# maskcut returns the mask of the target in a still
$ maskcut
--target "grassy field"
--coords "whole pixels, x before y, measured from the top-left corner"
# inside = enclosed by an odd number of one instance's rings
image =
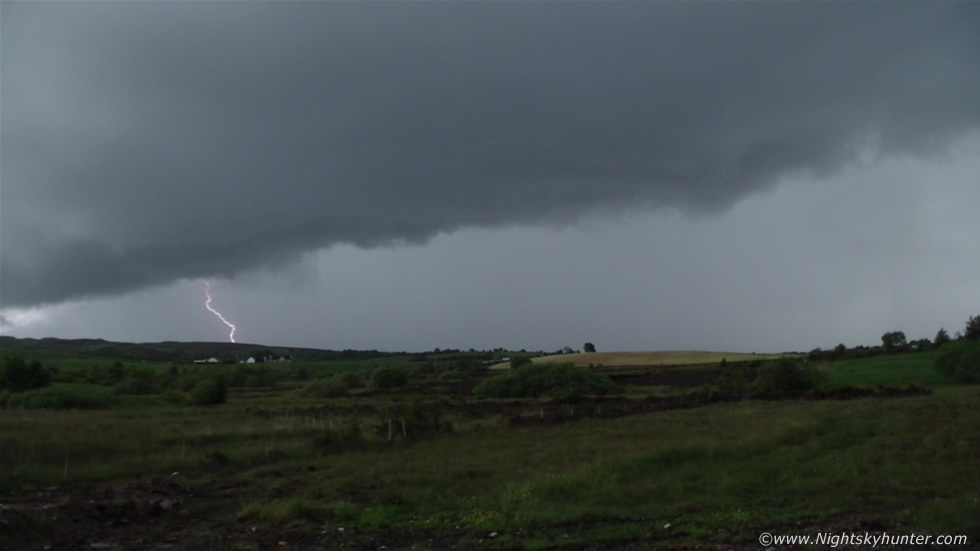
[[[829,383],[843,385],[889,385],[919,383],[930,386],[947,385],[953,383],[948,378],[934,369],[933,364],[939,352],[931,351],[911,354],[884,355],[867,358],[843,360],[832,363],[826,370]]]
[[[754,354],[699,351],[637,351],[633,352],[604,352],[556,355],[533,358],[534,363],[569,363],[582,367],[591,365],[614,366],[664,365],[685,365],[719,363],[724,359],[728,362],[736,362],[774,359],[784,356],[780,354]]]
[[[401,390],[381,391],[363,388],[338,398],[306,398],[296,391],[302,383],[289,378],[265,387],[231,389],[227,403],[206,407],[171,403],[164,394],[115,396],[111,409],[95,410],[0,409],[0,505],[0,526],[15,526],[16,532],[0,530],[0,549],[26,549],[81,541],[130,549],[152,549],[162,541],[187,549],[278,547],[281,540],[290,548],[491,549],[668,548],[697,545],[756,548],[759,532],[876,531],[980,536],[980,479],[974,472],[980,449],[980,387],[954,385],[932,373],[933,354],[925,353],[837,362],[824,367],[831,386],[925,383],[934,387],[933,395],[845,400],[747,400],[656,411],[616,409],[657,402],[681,390],[660,386],[627,387],[625,397],[605,401],[473,400],[460,393],[489,374],[477,372],[448,380],[420,369]],[[323,375],[372,369],[376,362],[303,365]],[[165,495],[182,503],[177,510],[142,514],[143,501]],[[54,522],[52,516],[86,519],[79,525]],[[74,383],[73,390],[94,391],[106,387]],[[512,425],[514,411],[526,422]]]

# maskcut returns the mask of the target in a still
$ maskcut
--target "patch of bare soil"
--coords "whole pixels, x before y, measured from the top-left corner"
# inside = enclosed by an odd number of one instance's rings
[[[233,514],[241,488],[214,483],[208,488],[192,488],[171,479],[150,479],[126,485],[89,488],[52,488],[26,495],[0,497],[0,549],[7,551],[63,550],[196,551],[227,550],[256,551],[287,550],[305,551],[342,549],[399,551],[422,548],[448,551],[517,549],[501,542],[519,540],[525,535],[519,532],[511,534],[492,532],[477,534],[452,529],[441,532],[385,529],[369,532],[338,528],[332,530],[258,526],[236,521]],[[719,531],[707,538],[699,533],[700,544],[680,543],[692,539],[682,526],[665,527],[662,522],[644,518],[626,522],[649,529],[646,536],[634,541],[609,544],[561,545],[561,550],[686,551],[760,550],[759,533],[785,534],[850,533],[868,535],[926,533],[909,527],[891,525],[875,515],[851,514],[829,520]],[[533,534],[537,539],[544,535],[555,542],[588,540],[592,531],[622,522],[596,522],[546,528]],[[860,546],[841,544],[834,549],[856,549]],[[878,546],[877,549],[900,549],[904,546]],[[810,545],[815,549],[830,549],[831,545]]]
[[[176,477],[164,479],[148,479],[124,485],[104,486],[88,488],[69,488],[53,487],[29,494],[13,496],[0,496],[0,549],[112,549],[117,547],[142,549],[141,543],[146,541],[146,531],[134,527],[156,526],[179,517],[186,502],[195,497],[195,492]],[[166,543],[169,538],[166,533],[156,535],[161,543]],[[127,534],[124,542],[118,541],[117,534]]]

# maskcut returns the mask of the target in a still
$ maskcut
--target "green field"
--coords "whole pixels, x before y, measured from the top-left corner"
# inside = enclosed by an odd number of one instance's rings
[[[562,354],[533,357],[533,363],[569,363],[581,367],[597,366],[606,367],[655,366],[666,366],[712,364],[720,363],[723,359],[727,362],[744,362],[769,360],[792,355],[786,354],[764,354],[729,352],[697,351],[627,351],[625,352],[606,352]],[[509,369],[509,362],[494,364],[493,369]]]
[[[948,385],[953,382],[933,368],[933,363],[938,355],[937,351],[909,354],[885,355],[866,358],[836,361],[827,368],[828,379],[831,384],[850,385],[889,385],[919,383],[930,386]]]
[[[702,389],[626,385],[623,396],[567,401],[544,399],[474,400],[468,390],[492,373],[478,369],[444,377],[466,363],[451,355],[428,358],[297,363],[271,366],[271,378],[238,377],[245,386],[231,386],[226,404],[202,407],[174,401],[177,390],[138,395],[120,393],[111,386],[82,382],[55,382],[54,389],[111,396],[109,407],[89,410],[0,409],[0,505],[0,548],[11,549],[102,543],[124,549],[153,549],[162,542],[188,549],[278,547],[281,540],[290,548],[487,549],[676,548],[699,545],[756,548],[759,532],[878,531],[893,533],[963,534],[980,539],[980,479],[974,473],[980,446],[980,387],[953,384],[932,370],[932,352],[842,361],[823,366],[827,387],[926,384],[933,394],[845,400],[740,400],[705,404]],[[344,372],[367,377],[377,367],[396,364],[408,374],[406,385],[389,391],[361,385],[336,398],[303,397],[304,385]],[[241,365],[192,367],[172,381],[211,373],[234,377]],[[126,374],[151,371],[162,382],[173,374],[171,365],[123,364]],[[102,368],[62,368],[59,377],[70,379],[102,374]],[[163,496],[181,506],[145,514],[145,502],[162,503]],[[671,397],[682,401],[683,407],[665,410],[656,406]],[[80,519],[70,524],[55,522],[54,516]]]
[[[567,362],[577,366],[599,365],[608,366],[669,365],[687,365],[719,363],[724,359],[728,362],[738,362],[773,359],[786,356],[782,354],[758,354],[700,351],[642,351],[638,352],[604,352],[556,355],[534,358],[535,363]]]

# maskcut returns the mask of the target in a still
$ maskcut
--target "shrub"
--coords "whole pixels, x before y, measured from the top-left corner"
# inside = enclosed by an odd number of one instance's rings
[[[107,374],[107,382],[114,383],[119,383],[124,379],[125,375],[125,369],[120,361],[115,361],[108,369],[106,372]]]
[[[455,380],[464,379],[468,376],[465,372],[454,369],[453,370],[443,371],[438,377],[439,380]]]
[[[816,387],[823,382],[823,374],[813,367],[801,363],[793,358],[783,358],[764,364],[760,367],[755,384],[756,390],[765,395],[796,395],[801,394]]]
[[[85,369],[81,374],[80,380],[87,383],[109,386],[115,385],[123,379],[125,375],[125,370],[119,362],[115,362],[114,366],[98,365],[92,365]]]
[[[139,375],[130,375],[114,386],[114,393],[122,395],[145,395],[156,394],[160,392],[159,388],[151,377]]]
[[[9,354],[4,357],[3,362],[0,366],[0,389],[7,389],[14,393],[22,392],[47,387],[51,382],[50,373],[45,370],[39,361],[35,360],[28,363],[20,356],[13,354]]]
[[[601,395],[622,393],[622,388],[617,385],[605,374],[595,373],[567,364],[549,364],[547,365],[525,365],[509,372],[486,379],[474,387],[473,394],[478,398],[510,398],[546,396],[556,398],[561,398],[584,395]]]
[[[329,379],[318,379],[309,382],[302,387],[296,390],[296,394],[303,397],[312,398],[330,398],[344,396],[348,394],[349,388],[342,376],[335,376]]]
[[[220,376],[222,380],[228,388],[243,388],[248,386],[248,378],[254,374],[253,370],[243,366],[240,366],[232,370],[223,372]],[[196,387],[196,381],[194,385]]]
[[[187,394],[174,390],[167,390],[161,394],[161,399],[168,403],[175,404],[186,404],[190,402],[190,400]]]
[[[373,371],[371,375],[370,384],[370,388],[381,390],[391,389],[403,386],[407,383],[407,377],[405,373],[402,369],[392,368],[381,368]]]
[[[444,421],[443,416],[446,406],[445,401],[427,402],[420,401],[416,400],[408,410],[405,419],[405,421],[414,435],[443,432],[450,433],[454,430],[452,424],[448,421]]]
[[[392,403],[378,410],[381,422],[373,427],[378,436],[385,437],[390,441],[395,438],[404,439],[415,439],[437,433],[452,433],[454,429],[452,423],[444,419],[444,413],[448,404],[444,400],[434,401],[427,401],[417,400],[410,405],[399,403]]]
[[[456,361],[452,369],[450,370],[466,373],[487,372],[490,366],[480,361],[461,359]]]
[[[199,405],[215,405],[225,403],[227,399],[227,389],[224,383],[217,379],[206,379],[199,382],[191,393],[191,398],[194,404]]]
[[[976,384],[980,383],[980,342],[963,340],[947,344],[943,347],[943,351],[934,362],[934,367],[939,371],[957,382]]]
[[[746,394],[751,382],[751,374],[748,368],[737,364],[728,366],[727,362],[725,366],[721,368],[720,373],[714,384],[714,389],[725,396],[732,397],[741,397]]]
[[[275,387],[280,377],[278,373],[272,369],[263,366],[256,369],[246,377],[244,386],[251,388],[266,388]]]
[[[361,374],[353,372],[348,372],[334,376],[338,377],[342,380],[349,390],[359,389],[365,387],[365,381]]]
[[[15,408],[38,409],[102,409],[109,408],[113,401],[109,389],[89,386],[90,385],[66,385],[62,386],[53,386],[25,392],[7,394],[6,407]]]
[[[196,387],[197,387],[200,381],[200,377],[195,374],[189,373],[183,373],[173,379],[168,388],[183,392],[191,392]]]

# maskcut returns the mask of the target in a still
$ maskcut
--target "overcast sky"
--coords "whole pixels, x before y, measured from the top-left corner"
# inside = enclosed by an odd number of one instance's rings
[[[7,2],[0,4],[0,319],[3,334],[25,337],[94,337],[125,341],[228,340],[228,328],[204,307],[204,279],[211,281],[212,305],[237,327],[235,340],[277,346],[411,350],[506,347],[550,350],[594,341],[599,350],[698,349],[762,352],[877,343],[882,332],[901,329],[911,338],[932,338],[941,325],[954,332],[980,307],[980,3],[380,2]]]

